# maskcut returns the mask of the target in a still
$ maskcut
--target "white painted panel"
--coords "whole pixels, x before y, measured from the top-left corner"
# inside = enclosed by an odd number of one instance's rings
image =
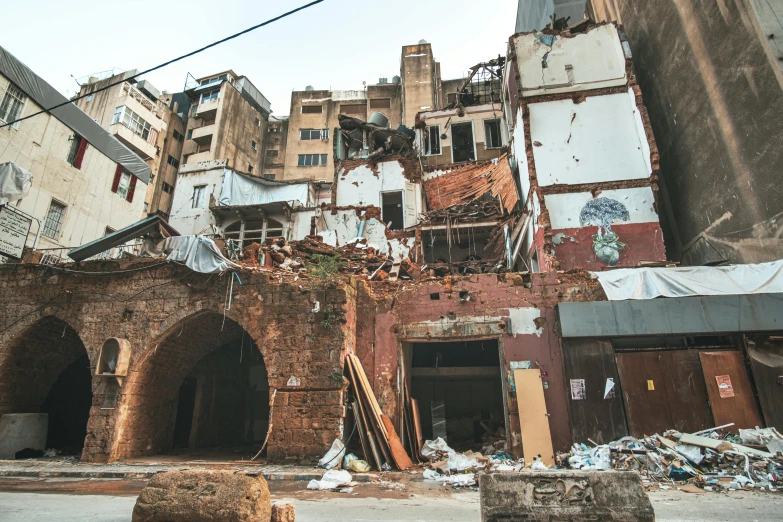
[[[209,208],[211,194],[215,201],[219,200],[224,174],[224,168],[205,170],[178,175],[169,223],[183,235],[193,235],[203,231],[217,222]],[[204,200],[204,208],[192,208],[194,186],[207,185],[207,194]]]
[[[551,46],[545,45],[545,35],[537,33],[513,36],[516,49],[517,64],[520,74],[520,86],[523,96],[530,96],[563,92],[574,92],[626,84],[625,58],[617,30],[613,25],[604,25],[592,29],[588,32],[570,38],[556,37]]]
[[[518,107],[516,117],[516,123],[513,132],[513,138],[512,153],[516,159],[518,164],[522,195],[522,200],[526,202],[531,184],[529,176],[528,165],[525,142],[524,129],[524,123],[522,109]]]
[[[620,224],[628,224],[658,222],[659,218],[654,207],[654,196],[651,187],[642,187],[602,191],[598,197],[616,200],[623,204],[629,212],[630,217],[629,221],[616,222]],[[591,193],[586,192],[578,193],[552,194],[545,196],[545,205],[548,210],[553,231],[571,228],[581,228],[579,216],[582,209],[588,202],[594,199]]]
[[[540,337],[544,330],[535,324],[535,320],[541,317],[540,309],[527,307],[528,308],[512,308],[508,309],[510,326],[510,332],[513,336],[534,334]]]
[[[577,184],[648,178],[651,173],[649,150],[643,128],[639,126],[638,111],[632,98],[624,93],[611,95],[588,97],[584,102],[577,104],[570,99],[530,104],[531,134],[537,175],[540,186],[559,184]]]

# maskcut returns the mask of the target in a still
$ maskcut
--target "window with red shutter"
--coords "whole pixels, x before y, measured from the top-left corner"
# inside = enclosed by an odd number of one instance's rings
[[[130,184],[126,198],[127,202],[132,202],[134,196],[137,179],[137,177],[132,175],[131,177]]]
[[[123,171],[123,166],[118,163],[116,167],[115,174],[111,189],[112,192],[117,193],[122,175]]]
[[[82,137],[80,137],[79,147],[78,148],[75,159],[74,158],[73,166],[78,169],[81,169],[82,164],[86,151],[88,144],[87,140]]]

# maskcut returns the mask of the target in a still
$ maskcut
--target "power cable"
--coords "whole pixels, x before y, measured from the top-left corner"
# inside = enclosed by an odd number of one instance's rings
[[[134,79],[164,67],[181,60],[192,56],[211,48],[270,24],[324,1],[325,0],[316,0],[271,19],[201,48],[134,75]],[[41,114],[50,112],[55,109],[59,108],[77,101],[90,95],[93,95],[123,83],[130,79],[123,79],[99,89],[43,110],[33,113],[0,126],[1,129]]]

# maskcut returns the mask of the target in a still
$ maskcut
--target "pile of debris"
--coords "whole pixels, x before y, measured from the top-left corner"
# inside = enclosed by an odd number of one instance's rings
[[[447,486],[458,487],[475,486],[477,482],[477,473],[481,472],[494,473],[517,472],[524,470],[524,458],[515,460],[502,450],[491,449],[492,455],[470,451],[460,453],[450,448],[442,438],[438,438],[432,441],[426,441],[422,447],[421,455],[428,460],[423,476],[425,480],[432,480]]]
[[[674,485],[686,483],[691,492],[720,491],[756,488],[763,490],[776,491],[783,486],[783,436],[774,428],[739,430],[738,436],[727,433],[719,435],[720,431],[734,425],[733,424],[691,434],[683,433],[673,430],[645,438],[625,437],[611,443],[589,447],[584,444],[575,444],[569,454],[558,455],[557,460],[560,466],[567,466],[573,469],[620,470],[629,470],[641,472],[646,487],[668,489]]]

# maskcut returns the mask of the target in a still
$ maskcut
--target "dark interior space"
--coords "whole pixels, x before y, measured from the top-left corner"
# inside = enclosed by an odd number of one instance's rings
[[[463,123],[451,125],[452,143],[453,162],[457,163],[460,162],[475,161],[475,156],[472,123]]]
[[[49,415],[48,421],[47,448],[53,448],[58,450],[64,455],[80,455],[84,445],[92,400],[92,384],[89,358],[86,353],[72,363],[60,374],[48,393],[47,397],[41,407],[41,412]]]
[[[391,229],[396,230],[402,229],[404,224],[402,191],[397,192],[387,192],[381,194],[382,200],[382,219]]]
[[[481,449],[482,445],[504,433],[505,427],[499,348],[496,340],[438,343],[414,343],[406,346],[410,363],[408,374],[411,380],[411,396],[418,400],[424,439],[430,440],[445,433],[445,439],[452,448],[459,451]]]
[[[175,422],[173,445],[174,449],[183,448],[187,448],[189,443],[195,405],[197,386],[197,379],[188,376],[180,387],[178,397],[178,403],[177,416]]]

